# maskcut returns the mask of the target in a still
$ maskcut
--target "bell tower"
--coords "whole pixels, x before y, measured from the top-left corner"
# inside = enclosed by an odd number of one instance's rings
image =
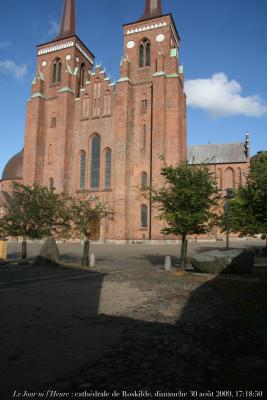
[[[35,184],[47,186],[54,190],[61,192],[69,189],[70,175],[70,162],[73,131],[74,114],[76,105],[75,99],[79,98],[85,84],[90,78],[94,60],[94,56],[78,37],[76,33],[76,7],[75,0],[64,0],[60,31],[58,36],[52,41],[37,46],[37,62],[36,73],[32,83],[32,93],[27,105],[23,176],[25,184]]]
[[[128,23],[123,26],[124,36],[124,53],[121,61],[120,78],[118,82],[117,99],[117,118],[116,141],[120,146],[120,161],[119,170],[125,170],[125,198],[124,221],[125,237],[130,240],[135,237],[151,240],[164,238],[159,232],[159,222],[149,200],[136,201],[136,188],[142,186],[158,186],[162,184],[161,171],[164,162],[168,165],[175,165],[186,158],[186,97],[184,91],[184,79],[183,68],[180,64],[179,58],[180,38],[171,13],[163,14],[161,0],[146,0],[144,12],[140,19],[132,23]],[[122,176],[117,176],[121,187],[123,183]],[[140,216],[137,220],[136,215]]]

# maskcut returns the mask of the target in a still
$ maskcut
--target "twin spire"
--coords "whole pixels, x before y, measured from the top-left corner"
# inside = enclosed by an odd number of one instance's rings
[[[140,21],[148,19],[157,17],[162,15],[162,4],[161,0],[146,0],[145,10],[143,16],[139,19]]]
[[[61,22],[61,27],[59,35],[56,39],[58,40],[77,35],[76,34],[76,9],[75,0],[64,0],[64,5],[62,17]]]
[[[58,40],[63,39],[76,35],[76,7],[75,0],[64,0],[64,5],[61,23],[60,33],[56,39]],[[161,0],[146,0],[145,10],[143,15],[140,19],[140,21],[160,16],[162,15],[162,5]]]

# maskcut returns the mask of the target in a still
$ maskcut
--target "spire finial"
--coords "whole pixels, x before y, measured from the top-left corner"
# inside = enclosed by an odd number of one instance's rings
[[[162,15],[162,4],[161,0],[146,0],[145,10],[143,15],[140,19],[140,21],[160,16]]]
[[[61,26],[60,33],[57,39],[62,39],[76,35],[76,13],[75,0],[64,0],[64,5],[61,22]]]

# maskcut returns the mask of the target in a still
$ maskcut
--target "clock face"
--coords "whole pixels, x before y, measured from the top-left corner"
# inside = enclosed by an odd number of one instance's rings
[[[67,61],[71,60],[71,55],[67,55],[66,58]]]
[[[46,61],[43,61],[41,65],[44,67],[47,65]]]
[[[164,41],[165,37],[164,34],[158,34],[156,38],[157,43],[158,42],[160,42]]]
[[[134,47],[135,46],[135,42],[133,41],[129,41],[127,44],[127,48],[130,49]]]

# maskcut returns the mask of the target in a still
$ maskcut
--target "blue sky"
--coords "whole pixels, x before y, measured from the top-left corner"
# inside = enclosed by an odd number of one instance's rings
[[[243,140],[247,129],[252,135],[252,154],[267,147],[266,137],[267,133],[267,0],[162,0],[165,13],[172,12],[181,40],[180,62],[184,65],[188,100],[188,144],[237,142]],[[63,0],[14,0],[10,2],[1,2],[0,27],[0,174],[7,160],[23,147],[26,102],[30,95],[31,83],[35,69],[36,58],[35,45],[52,40],[56,35],[56,29],[60,18]],[[77,0],[77,33],[114,79],[119,78],[119,64],[123,47],[122,24],[134,21],[140,17],[143,12],[145,0],[105,0],[99,1]]]

